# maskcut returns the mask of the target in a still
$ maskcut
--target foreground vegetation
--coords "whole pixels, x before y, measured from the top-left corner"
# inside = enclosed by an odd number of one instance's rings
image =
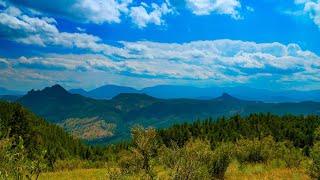
[[[280,168],[268,167],[262,164],[250,164],[240,168],[236,162],[232,162],[228,168],[225,175],[225,179],[229,180],[241,180],[246,179],[250,180],[271,179],[310,179],[307,173],[300,169]],[[57,179],[66,180],[72,179],[85,180],[96,180],[107,179],[106,174],[108,174],[108,168],[103,168],[99,169],[77,169],[69,171],[48,172],[40,175],[39,180],[53,180]],[[162,168],[156,169],[156,170],[163,179],[170,179],[170,177]],[[133,178],[131,179],[137,178],[133,175],[131,176],[127,176],[128,179]]]
[[[235,116],[228,118],[222,118],[215,121],[210,119],[189,124],[175,125],[168,129],[158,130],[136,126],[131,131],[133,141],[104,147],[94,147],[86,145],[66,133],[60,128],[45,122],[17,104],[5,103],[0,102],[0,179],[38,179],[59,178],[72,179],[80,176],[85,179],[126,179],[130,178],[151,179],[232,179],[241,177],[249,179],[271,177],[294,179],[320,178],[320,116],[277,116],[269,114],[255,114],[245,117]]]

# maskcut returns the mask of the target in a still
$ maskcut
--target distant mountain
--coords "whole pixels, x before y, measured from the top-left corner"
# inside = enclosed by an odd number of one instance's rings
[[[77,89],[70,89],[69,92],[73,94],[77,94],[87,97],[91,96],[90,95],[86,90],[79,88]]]
[[[79,118],[83,119],[98,118],[100,126],[102,126],[100,122],[102,120],[109,124],[115,124],[114,132],[110,133],[114,136],[101,140],[104,142],[117,139],[121,139],[129,136],[129,128],[136,124],[141,124],[145,126],[163,127],[167,127],[173,124],[185,122],[191,122],[199,118],[230,116],[236,114],[247,115],[251,113],[264,112],[269,112],[280,115],[289,113],[297,115],[320,114],[320,103],[308,101],[297,103],[266,103],[259,101],[254,101],[242,100],[226,93],[216,98],[208,100],[190,99],[183,98],[175,99],[165,99],[155,98],[146,94],[123,93],[116,96],[110,100],[100,100],[84,97],[78,94],[71,94],[59,85],[57,85],[38,91],[31,90],[31,92],[17,100],[22,104],[37,114],[47,118],[50,122],[69,124],[64,122],[68,119],[75,119]],[[84,122],[92,122],[97,123],[96,121],[89,121],[85,120]],[[86,127],[92,127],[87,124]]]
[[[20,91],[5,89],[7,88],[0,87],[0,95],[22,95],[25,93],[21,91]]]
[[[96,99],[110,99],[122,93],[139,93],[139,91],[133,88],[124,86],[111,85],[107,85],[94,89],[90,91],[86,91],[82,89],[72,89],[68,91],[74,94],[79,94],[88,97]]]
[[[320,90],[308,91],[272,91],[263,89],[259,89],[242,86],[232,87],[204,87],[202,88],[189,86],[167,85],[160,85],[152,87],[148,87],[141,90],[137,90],[133,88],[122,86],[110,85],[106,85],[90,91],[86,91],[82,89],[73,89],[69,90],[69,92],[96,99],[110,99],[122,93],[143,93],[157,98],[166,99],[175,99],[179,98],[198,99],[207,100],[215,98],[219,96],[225,92],[235,97],[242,99],[255,101],[274,102],[288,102],[311,101],[315,101],[320,102]]]
[[[154,97],[166,99],[182,98],[186,98],[197,99],[200,97],[206,97],[209,99],[219,96],[223,91],[223,90],[216,87],[202,88],[188,86],[184,86],[164,85],[160,85],[158,86],[150,87],[142,89],[141,92],[142,92]]]
[[[3,100],[9,102],[13,102],[20,98],[22,96],[16,95],[0,95],[0,100]]]
[[[19,102],[37,114],[48,119],[49,121],[58,123],[63,121],[68,118],[73,118],[75,117],[80,118],[101,116],[102,117],[107,117],[111,120],[119,119],[117,109],[115,109],[109,101],[105,101],[97,100],[85,97],[78,94],[72,94],[67,91],[59,85],[53,85],[55,86],[45,88],[42,90],[33,90],[29,91],[26,95],[17,100]]]

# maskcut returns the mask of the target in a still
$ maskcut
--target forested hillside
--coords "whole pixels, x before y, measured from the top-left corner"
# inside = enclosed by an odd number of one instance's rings
[[[38,117],[32,113],[28,111],[20,105],[16,103],[9,103],[0,101],[0,138],[3,139],[7,138],[12,140],[15,147],[18,143],[19,145],[20,137],[28,157],[32,158],[42,151],[46,151],[45,159],[48,160],[49,165],[53,165],[55,161],[59,159],[76,158],[87,158],[88,147],[79,140],[66,133],[62,128],[56,125],[50,124],[43,119]]]
[[[229,117],[237,114],[244,115],[248,115],[252,113],[271,113],[279,115],[291,114],[298,115],[307,115],[311,114],[318,115],[320,112],[320,103],[310,101],[295,103],[266,103],[258,101],[247,101],[235,98],[225,93],[219,97],[209,100],[181,99],[160,99],[149,96],[145,94],[131,94],[133,93],[120,94],[109,100],[98,100],[89,98],[76,94],[71,94],[58,84],[41,90],[32,90],[26,95],[18,99],[17,101],[38,115],[43,117],[47,120],[61,125],[68,131],[77,135],[81,132],[87,131],[88,127],[93,128],[91,132],[97,132],[96,135],[92,133],[88,136],[79,136],[88,140],[93,143],[109,143],[130,138],[130,128],[137,124],[159,128],[165,128],[178,123],[193,122],[199,119],[204,119],[209,117],[216,118],[224,116]],[[71,119],[77,119],[80,121],[72,121],[72,123],[65,123]],[[91,121],[95,119],[98,121]]]

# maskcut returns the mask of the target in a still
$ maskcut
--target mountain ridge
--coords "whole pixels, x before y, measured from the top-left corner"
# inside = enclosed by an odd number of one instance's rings
[[[73,89],[69,90],[69,92],[82,95],[88,97],[98,99],[111,99],[115,96],[121,93],[144,93],[157,98],[166,99],[176,99],[180,98],[193,99],[199,99],[206,100],[215,98],[219,97],[223,93],[227,93],[237,98],[245,100],[259,101],[270,102],[295,102],[311,100],[315,101],[320,102],[320,90],[300,91],[293,90],[283,91],[274,91],[263,89],[259,89],[248,87],[243,86],[231,87],[195,87],[191,86],[171,85],[160,85],[149,87],[144,88],[139,90],[137,89],[124,86],[110,85],[106,85],[98,88],[100,93],[99,96],[91,93],[97,89],[95,89],[88,91],[81,89]],[[118,91],[114,88],[109,89],[109,87],[116,87],[119,89],[123,89]]]
[[[228,93],[224,93],[219,97],[206,100],[181,98],[177,99],[164,99],[156,98],[146,94],[138,93],[122,93],[109,100],[99,100],[86,97],[76,94],[72,94],[59,85],[54,86],[35,91],[29,91],[28,94],[18,99],[17,101],[37,114],[45,118],[54,123],[63,123],[66,119],[75,118],[83,119],[96,117],[108,123],[116,124],[113,133],[114,137],[109,137],[102,141],[108,141],[111,139],[119,140],[125,137],[129,137],[130,133],[129,128],[137,124],[145,126],[153,126],[158,128],[167,127],[173,124],[188,122],[192,122],[196,120],[210,117],[215,118],[223,116],[231,116],[236,114],[245,115],[252,113],[272,113],[280,115],[289,114],[301,115],[314,114],[320,114],[320,103],[311,101],[278,103],[267,103],[260,101],[252,101],[239,99],[234,97]]]

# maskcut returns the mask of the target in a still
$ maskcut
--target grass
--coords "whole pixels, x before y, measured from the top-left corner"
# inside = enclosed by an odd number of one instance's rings
[[[269,166],[262,164],[253,164],[245,165],[244,167],[240,167],[237,163],[232,163],[228,168],[228,169],[225,175],[225,178],[231,180],[269,180],[280,179],[301,180],[306,180],[311,178],[305,173],[303,169],[291,168],[277,168],[270,166]]]
[[[284,179],[301,180],[305,180],[310,179],[306,173],[302,169],[278,168],[274,168],[271,166],[267,166],[263,164],[251,164],[241,167],[237,163],[233,162],[229,167],[225,175],[225,179],[230,180],[265,180]],[[70,171],[55,172],[45,173],[40,176],[39,180],[57,180],[55,179],[67,180],[71,179],[78,180],[98,180],[107,179],[107,169],[79,169]],[[157,171],[158,176],[159,175],[163,177],[159,179],[167,179],[166,173],[162,169]],[[133,178],[127,178],[130,179],[135,179]]]
[[[63,180],[101,180],[106,179],[106,177],[107,169],[75,169],[77,170],[68,171],[52,172],[41,174],[39,178],[41,180],[58,180],[56,179]]]

